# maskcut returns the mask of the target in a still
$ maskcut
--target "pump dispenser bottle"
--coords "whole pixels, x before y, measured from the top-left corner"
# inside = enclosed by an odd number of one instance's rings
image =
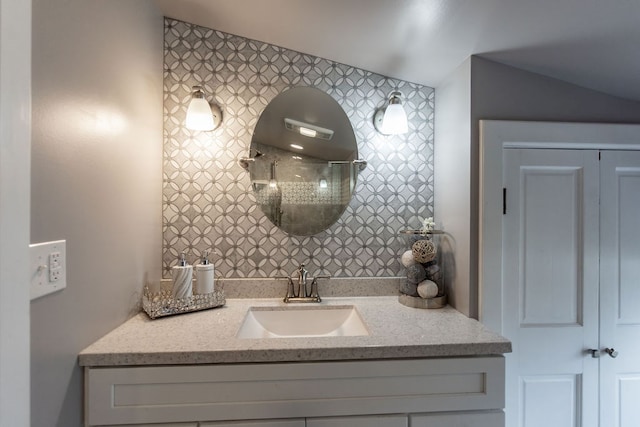
[[[173,280],[172,295],[174,299],[181,299],[189,297],[192,295],[192,289],[193,267],[186,262],[185,253],[181,253],[177,266],[172,267],[172,278]]]
[[[201,260],[200,264],[195,266],[196,276],[196,281],[194,287],[194,294],[206,294],[210,293],[214,291],[214,265],[209,261],[208,257],[209,251],[205,251]]]

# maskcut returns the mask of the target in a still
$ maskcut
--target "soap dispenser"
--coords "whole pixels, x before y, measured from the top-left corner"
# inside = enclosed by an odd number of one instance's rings
[[[208,257],[209,251],[205,251],[201,260],[200,264],[195,266],[196,277],[196,281],[194,287],[194,294],[206,294],[214,292],[214,265],[209,261]]]
[[[192,296],[192,289],[193,267],[187,263],[184,252],[181,254],[177,265],[172,267],[172,278],[173,280],[172,295],[174,299],[183,299]]]

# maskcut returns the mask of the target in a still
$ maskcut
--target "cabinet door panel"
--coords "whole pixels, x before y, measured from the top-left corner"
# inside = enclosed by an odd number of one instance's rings
[[[408,421],[406,415],[392,415],[390,416],[373,416],[351,417],[312,418],[307,419],[306,427],[407,427]]]
[[[489,427],[504,426],[505,419],[502,411],[494,412],[481,412],[451,413],[410,415],[410,423],[411,427]]]

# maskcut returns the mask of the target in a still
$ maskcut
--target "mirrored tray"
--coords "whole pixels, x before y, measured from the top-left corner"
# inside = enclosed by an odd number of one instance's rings
[[[181,299],[174,299],[171,294],[170,290],[165,289],[158,292],[153,292],[145,285],[142,300],[142,306],[144,310],[151,319],[167,316],[209,309],[223,306],[226,302],[223,290],[216,290],[210,293],[194,295]]]

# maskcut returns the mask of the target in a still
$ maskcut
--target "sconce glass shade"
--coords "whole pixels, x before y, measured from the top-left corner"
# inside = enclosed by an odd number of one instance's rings
[[[408,122],[406,113],[401,104],[390,104],[386,109],[382,125],[383,131],[388,134],[403,134],[408,132]]]
[[[401,96],[403,95],[399,92],[391,92],[388,106],[383,110],[379,110],[374,119],[374,123],[379,132],[386,135],[390,135],[403,134],[408,132],[408,122],[407,115],[402,105]]]
[[[193,86],[192,98],[187,109],[186,122],[186,126],[188,129],[200,131],[210,131],[215,129],[216,125],[210,104],[205,98],[205,94],[200,86]]]

